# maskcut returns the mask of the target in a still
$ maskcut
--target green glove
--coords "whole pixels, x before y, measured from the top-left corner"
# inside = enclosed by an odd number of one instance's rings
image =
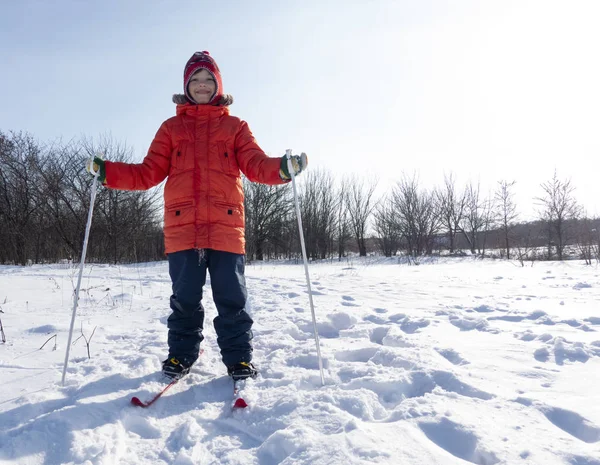
[[[92,175],[95,175],[95,173],[98,173],[98,180],[103,184],[106,180],[105,163],[103,159],[97,156],[86,161],[86,171]]]
[[[291,160],[293,169],[294,176],[298,175],[307,167],[308,163],[307,157],[305,153],[301,153],[301,155],[295,155],[291,156]],[[288,163],[287,156],[285,155],[281,157],[280,172],[280,176],[282,180],[290,180],[291,176],[288,167]]]

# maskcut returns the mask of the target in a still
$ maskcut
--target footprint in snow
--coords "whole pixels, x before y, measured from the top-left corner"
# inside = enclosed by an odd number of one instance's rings
[[[340,333],[338,329],[330,322],[317,322],[317,329],[319,336],[326,339],[330,339],[339,338]],[[297,326],[300,331],[308,335],[312,335],[314,331],[314,327],[312,322],[300,322]]]
[[[337,313],[333,313],[328,315],[327,316],[334,328],[339,331],[348,329],[355,325],[357,322],[356,318],[349,314],[344,312]]]
[[[127,431],[137,434],[140,438],[145,439],[158,439],[161,437],[161,433],[160,429],[151,424],[147,418],[138,416],[133,414],[129,414],[120,420]]]
[[[493,394],[483,391],[463,382],[452,373],[446,371],[438,370],[426,375],[431,377],[436,385],[448,392],[452,392],[467,397],[475,398],[483,400],[490,400],[496,397]]]
[[[460,354],[453,349],[445,349],[435,348],[436,351],[443,357],[451,363],[456,366],[464,365],[471,363],[460,356]]]
[[[490,328],[488,321],[486,319],[467,317],[461,317],[457,315],[449,315],[449,320],[452,325],[458,328],[462,331],[467,331],[476,330],[484,332],[488,332],[497,334],[499,331]]]
[[[516,402],[526,406],[533,407],[540,411],[552,424],[574,437],[586,443],[593,443],[600,442],[600,428],[576,412],[565,409],[554,407],[537,402],[530,399],[520,397],[514,400]]]
[[[593,287],[589,284],[584,282],[579,282],[573,286],[573,289],[578,290],[587,288],[591,288]]]
[[[390,329],[389,327],[380,326],[375,328],[370,331],[370,338],[371,342],[381,345],[383,345],[383,340],[387,335]]]
[[[568,465],[600,465],[600,460],[588,457],[581,456],[577,455],[572,455],[569,459]]]
[[[400,329],[408,334],[412,334],[416,332],[420,329],[429,326],[430,321],[425,319],[411,320],[410,318],[406,318],[401,324]]]
[[[389,316],[389,320],[392,322],[397,323],[401,322],[407,317],[406,314],[402,313],[398,313],[400,314],[396,314]]]
[[[501,315],[503,316],[488,317],[487,319],[488,321],[492,321],[496,320],[498,321],[517,322],[521,322],[526,319],[524,316],[514,315]]]
[[[475,307],[472,309],[476,312],[481,313],[487,313],[494,312],[495,310],[495,309],[490,307],[487,305],[481,305],[476,307]]]
[[[355,362],[366,363],[378,352],[379,348],[375,347],[364,347],[364,348],[352,350],[341,351],[335,352],[335,359],[339,361],[348,362]]]
[[[535,340],[538,336],[530,330],[527,330],[521,333],[518,332],[513,334],[513,337],[517,338],[524,341],[531,341]]]
[[[343,299],[341,303],[344,306],[355,307],[359,306],[358,304],[354,303],[355,299],[353,297],[346,295],[345,295],[341,297]]]
[[[308,332],[303,330],[297,326],[292,326],[288,328],[283,331],[294,339],[294,340],[299,341],[304,341],[308,340],[312,338],[312,332]]]
[[[479,439],[476,434],[465,427],[444,417],[440,420],[436,422],[420,422],[419,426],[428,439],[441,448],[458,458],[479,465],[493,465],[499,462],[499,460],[494,453],[486,450],[479,444]]]
[[[362,318],[364,319],[362,320],[367,321],[378,325],[382,325],[388,323],[389,325],[389,321],[379,316],[375,315],[368,315]]]
[[[298,367],[305,368],[311,370],[319,370],[319,363],[317,355],[313,354],[307,354],[305,355],[300,355],[292,357],[287,358],[286,362],[288,366]],[[323,366],[325,369],[329,368],[329,360],[327,358],[323,359],[322,358]]]
[[[543,347],[538,349],[533,353],[536,360],[543,362],[548,362],[553,355],[556,365],[564,365],[565,361],[586,363],[592,356],[600,356],[600,348],[596,346],[596,342],[592,342],[590,346],[580,342],[570,342],[561,337],[553,337],[548,334],[544,334],[536,338],[546,343],[548,347]]]

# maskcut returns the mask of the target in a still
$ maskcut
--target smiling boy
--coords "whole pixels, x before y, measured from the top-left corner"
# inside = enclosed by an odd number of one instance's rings
[[[223,363],[234,380],[257,376],[257,369],[252,363],[252,319],[246,311],[247,292],[244,274],[245,260],[244,201],[242,173],[251,181],[272,185],[286,183],[291,179],[286,157],[270,158],[257,144],[246,122],[229,114],[229,107],[234,98],[224,93],[220,70],[208,52],[196,52],[184,66],[184,94],[173,95],[173,101],[177,104],[176,114],[161,125],[142,164],[133,164],[105,161],[95,158],[87,163],[87,171],[99,170],[101,180],[107,188],[129,190],[146,190],[167,179],[164,190],[164,236],[172,287],[170,302],[171,315],[167,319],[169,355],[163,363],[163,373],[170,378],[179,378],[188,372],[197,359],[203,338],[204,310],[201,302],[207,271],[211,277],[212,296],[219,315],[213,321]],[[307,165],[306,154],[292,159],[295,174],[299,174]]]

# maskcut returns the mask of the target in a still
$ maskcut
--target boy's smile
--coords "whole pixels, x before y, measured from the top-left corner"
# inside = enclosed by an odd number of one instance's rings
[[[205,69],[201,69],[194,74],[190,80],[188,86],[188,91],[190,95],[197,104],[205,104],[210,101],[216,90],[216,83],[212,74]]]

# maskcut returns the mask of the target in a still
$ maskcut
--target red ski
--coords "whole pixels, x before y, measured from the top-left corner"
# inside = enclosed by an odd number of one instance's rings
[[[233,410],[246,408],[248,405],[241,395],[241,390],[245,384],[244,380],[234,380],[233,390],[234,402],[232,408]]]
[[[141,401],[139,398],[134,396],[131,400],[131,402],[133,405],[145,408],[150,406],[151,405],[161,397],[165,392],[179,381],[180,380],[176,379],[171,382],[163,389],[159,392],[150,400],[146,402]]]

